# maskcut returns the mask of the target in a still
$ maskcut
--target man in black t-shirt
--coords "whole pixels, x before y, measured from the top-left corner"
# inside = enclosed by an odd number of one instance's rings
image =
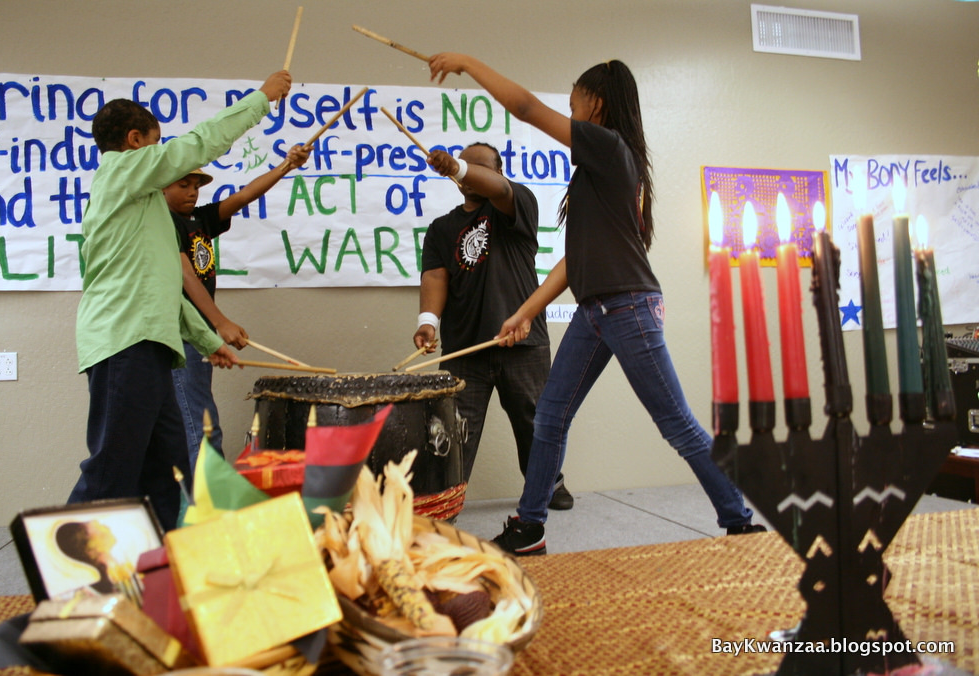
[[[492,339],[502,324],[538,286],[536,267],[538,212],[536,199],[530,190],[503,177],[500,153],[490,145],[478,142],[464,149],[457,160],[441,150],[432,151],[428,162],[442,175],[456,178],[465,202],[431,223],[423,243],[419,323],[413,340],[417,348],[432,344],[438,330],[444,355]],[[514,347],[492,347],[444,362],[446,370],[467,383],[456,399],[460,415],[468,421],[469,435],[463,449],[463,477],[468,483],[474,464],[490,397],[495,388],[513,429],[521,473],[525,472],[532,442],[535,407],[550,370],[550,348],[544,314],[534,319],[529,336]],[[550,509],[571,509],[574,501],[559,473],[551,500]]]

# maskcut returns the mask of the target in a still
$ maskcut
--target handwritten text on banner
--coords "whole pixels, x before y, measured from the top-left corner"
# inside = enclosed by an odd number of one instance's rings
[[[382,107],[393,113],[426,149],[448,149],[455,155],[471,142],[489,142],[501,151],[506,176],[533,189],[541,208],[538,269],[543,276],[563,254],[562,233],[553,223],[572,170],[568,149],[512,117],[482,90],[373,86],[334,126],[318,137],[307,165],[295,171],[233,218],[231,231],[221,237],[217,247],[221,288],[417,285],[419,276],[421,244],[429,223],[462,202],[456,186],[427,167],[424,153],[383,114]],[[92,176],[100,158],[91,136],[91,120],[104,101],[128,97],[147,107],[160,121],[164,139],[185,133],[262,83],[214,80],[97,78],[0,74],[0,290],[80,290],[83,265],[81,224]],[[241,138],[229,152],[205,168],[216,180],[203,189],[199,203],[223,199],[283,160],[289,146],[310,140],[361,86],[296,83],[286,101]],[[537,94],[546,104],[565,111],[566,95]]]

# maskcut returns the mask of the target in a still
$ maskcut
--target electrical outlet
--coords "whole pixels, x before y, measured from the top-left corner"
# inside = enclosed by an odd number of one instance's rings
[[[13,381],[17,380],[17,352],[0,352],[0,381]]]

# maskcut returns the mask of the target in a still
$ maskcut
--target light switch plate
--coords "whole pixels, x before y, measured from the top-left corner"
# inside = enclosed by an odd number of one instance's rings
[[[13,381],[17,380],[17,352],[0,352],[0,381]]]

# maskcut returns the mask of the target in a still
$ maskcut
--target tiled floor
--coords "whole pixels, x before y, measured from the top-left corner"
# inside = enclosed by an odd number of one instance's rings
[[[582,493],[574,493],[575,505],[571,511],[551,511],[547,525],[547,544],[549,553],[556,553],[687,540],[723,535],[723,531],[716,526],[713,511],[707,498],[698,485],[675,486]],[[455,527],[490,540],[501,531],[507,516],[515,513],[516,499],[471,501],[459,516]],[[0,596],[29,593],[16,548],[6,527],[0,527]],[[925,495],[914,509],[916,513],[973,508],[977,505]]]

